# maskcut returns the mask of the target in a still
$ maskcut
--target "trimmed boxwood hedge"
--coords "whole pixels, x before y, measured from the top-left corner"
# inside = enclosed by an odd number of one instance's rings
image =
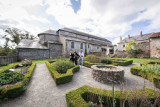
[[[93,63],[86,61],[84,61],[83,64],[85,66],[91,68],[92,65],[101,65],[105,63]]]
[[[112,107],[112,90],[109,90],[97,88],[91,87],[87,85],[84,86],[79,88],[75,90],[69,91],[71,92],[66,93],[66,98],[67,106],[70,107],[90,107],[88,103],[86,102],[91,101],[95,103],[98,103],[99,96],[101,96],[102,100],[102,104],[106,105],[108,107]],[[123,92],[127,94],[124,94],[123,95],[121,91],[115,91],[115,97],[116,103],[116,107],[120,107],[120,101],[126,99],[125,103],[125,107],[128,107],[129,105],[128,100],[130,97],[131,95],[133,98],[133,94],[136,93],[137,93],[137,102],[138,100],[137,106],[140,106],[141,99],[142,97],[142,93],[144,92],[146,97],[153,103],[154,103],[154,102],[157,97],[157,94],[159,97],[160,93],[160,92],[158,92],[154,90],[146,88],[145,90],[139,89],[141,90],[133,91],[127,91]],[[127,98],[125,97],[126,95],[127,97]]]
[[[141,70],[140,67],[141,66],[135,66],[130,68],[130,72],[134,75],[140,76],[146,79],[147,79],[153,83],[156,88],[160,88],[160,76],[154,74],[146,71]]]
[[[0,73],[2,73],[9,70],[10,69],[17,66],[19,64],[12,64],[14,65],[10,65],[5,68],[6,69],[0,70]]]
[[[46,64],[51,74],[55,81],[55,82],[57,85],[66,83],[71,81],[73,77],[73,73],[79,71],[80,69],[80,67],[78,66],[76,66],[67,70],[67,72],[63,74],[58,73],[51,64],[47,61]]]
[[[18,83],[19,84],[12,85],[6,88],[0,88],[0,99],[8,98],[12,98],[16,97],[20,95],[25,91],[28,84],[31,78],[36,65],[36,63],[33,63],[28,69],[27,75],[26,73],[24,76],[22,82]]]
[[[142,67],[142,65],[153,64],[160,64],[160,61],[147,61],[140,64]]]
[[[112,58],[112,62],[118,64],[116,65],[125,66],[132,64],[133,62],[133,60],[124,59]]]

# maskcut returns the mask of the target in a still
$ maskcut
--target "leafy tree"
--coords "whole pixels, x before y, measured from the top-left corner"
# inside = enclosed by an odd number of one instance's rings
[[[6,33],[7,34],[2,37],[5,38],[6,42],[4,47],[8,46],[9,41],[10,42],[16,45],[18,45],[22,39],[31,39],[31,40],[35,39],[35,36],[31,35],[28,31],[22,31],[16,28],[9,28],[5,30]]]
[[[28,31],[22,31],[16,28],[9,28],[5,30],[6,35],[5,35],[2,37],[6,40],[5,41],[4,47],[0,47],[0,56],[7,56],[16,55],[16,49],[13,48],[18,45],[22,39],[29,39],[31,40],[35,39],[35,36],[31,35]],[[9,42],[10,43],[14,44],[11,46],[9,46]]]
[[[138,45],[138,43],[137,42],[129,41],[127,44],[127,46],[125,48],[128,54],[132,56],[130,57],[137,57],[137,55],[144,52],[143,50],[139,48],[137,49],[132,49],[132,44]]]

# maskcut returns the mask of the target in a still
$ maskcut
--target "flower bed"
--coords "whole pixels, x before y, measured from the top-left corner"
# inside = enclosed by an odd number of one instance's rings
[[[70,107],[78,107],[76,106],[83,107],[90,107],[90,106],[87,102],[91,101],[91,102],[95,103],[99,103],[100,102],[104,105],[108,107],[112,107],[112,91],[110,90],[108,90],[96,88],[91,87],[86,85],[70,92],[66,93],[66,98],[67,106]],[[135,105],[136,103],[137,105],[137,107],[141,105],[144,97],[147,98],[147,102],[151,101],[150,102],[151,104],[156,103],[155,106],[159,107],[158,106],[158,105],[155,100],[156,100],[157,96],[160,96],[160,92],[154,91],[156,90],[148,89],[144,89],[146,90],[140,89],[142,90],[130,91],[115,91],[115,97],[116,107],[120,107],[120,103],[121,105],[122,103],[121,101],[125,102],[123,103],[125,107],[129,107],[130,103]],[[136,99],[137,103],[131,101],[135,101]],[[134,99],[131,99],[132,98]]]
[[[131,69],[130,72],[134,75],[140,76],[146,79],[147,79],[153,83],[155,87],[160,88],[160,76],[155,74],[156,73],[150,72],[147,70],[142,69],[141,66],[136,66],[129,68]],[[143,67],[143,64],[142,65]]]
[[[7,86],[7,87],[0,88],[0,99],[8,98],[12,98],[16,97],[20,95],[25,91],[28,84],[30,80],[36,65],[34,62],[28,69],[27,73],[25,74],[22,80],[22,81],[19,82],[15,84]],[[6,69],[2,71],[5,72],[5,70],[8,71],[8,69]]]
[[[68,69],[66,73],[61,74],[57,71],[55,69],[49,62],[46,62],[46,64],[51,74],[55,81],[55,82],[57,85],[66,83],[71,81],[73,77],[73,73],[79,71],[80,67],[79,66],[75,66],[72,68]]]

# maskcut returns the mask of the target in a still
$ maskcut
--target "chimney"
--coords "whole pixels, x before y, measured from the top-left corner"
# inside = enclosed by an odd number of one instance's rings
[[[141,30],[140,35],[142,38],[142,32]]]
[[[122,41],[122,37],[120,35],[120,41]]]
[[[128,38],[130,38],[130,35],[128,35]]]

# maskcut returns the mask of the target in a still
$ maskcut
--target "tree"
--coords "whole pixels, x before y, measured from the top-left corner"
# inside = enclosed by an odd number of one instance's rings
[[[133,44],[138,45],[138,43],[137,42],[129,41],[127,44],[127,46],[125,48],[128,54],[132,56],[130,57],[137,57],[137,55],[144,52],[143,50],[139,48],[137,49],[132,49],[132,46]]]
[[[6,35],[5,35],[2,37],[6,40],[5,41],[4,47],[0,47],[0,56],[9,56],[16,55],[16,49],[13,48],[15,47],[19,44],[22,39],[31,39],[31,40],[35,39],[35,36],[31,35],[28,31],[23,31],[16,28],[9,28],[5,30]],[[9,46],[9,42],[10,43],[14,44],[11,46]]]
[[[16,45],[18,45],[22,39],[31,39],[31,40],[35,39],[35,36],[31,35],[28,31],[22,31],[16,28],[9,28],[5,30],[6,33],[7,34],[2,37],[5,38],[6,41],[4,47],[8,46],[9,41],[10,42]]]

